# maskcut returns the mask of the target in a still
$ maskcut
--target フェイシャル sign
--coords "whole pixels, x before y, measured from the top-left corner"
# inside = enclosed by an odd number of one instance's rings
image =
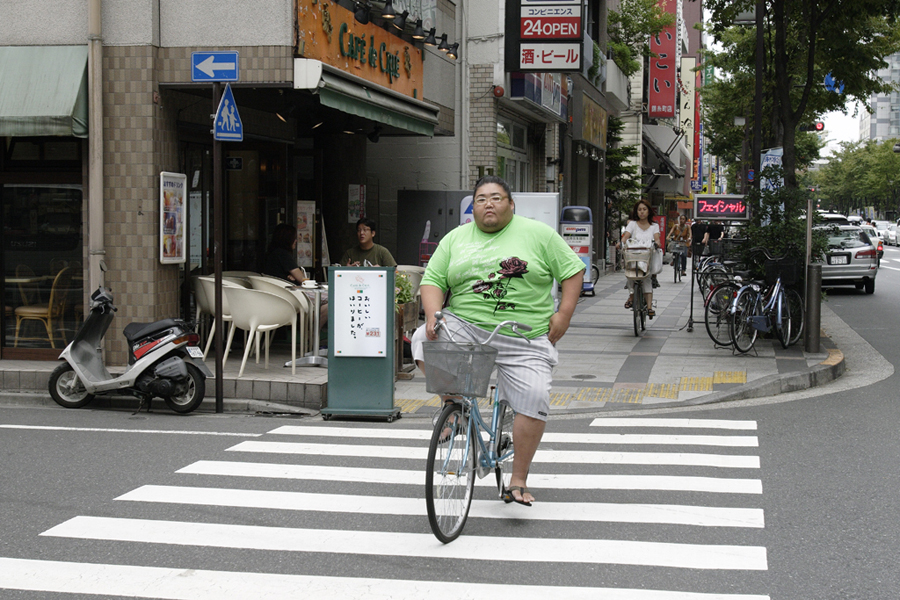
[[[750,220],[749,206],[743,195],[731,194],[694,194],[694,215],[696,219],[705,220],[718,220],[741,221]]]

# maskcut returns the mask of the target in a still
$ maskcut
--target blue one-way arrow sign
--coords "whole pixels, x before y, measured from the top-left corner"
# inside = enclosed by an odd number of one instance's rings
[[[239,142],[243,140],[243,135],[242,124],[230,85],[227,83],[215,115],[214,130],[214,139],[220,141],[230,141]]]
[[[239,55],[238,51],[211,51],[209,52],[193,52],[191,61],[192,65],[191,74],[192,82],[221,82],[238,81],[239,70],[238,65]]]

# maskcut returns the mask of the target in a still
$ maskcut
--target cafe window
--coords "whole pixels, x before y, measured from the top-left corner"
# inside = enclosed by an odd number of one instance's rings
[[[43,349],[59,351],[71,340],[83,318],[83,296],[82,189],[80,185],[54,184],[7,184],[0,187],[0,208],[2,216],[2,257],[4,280],[2,345],[4,358],[10,357],[5,349]]]

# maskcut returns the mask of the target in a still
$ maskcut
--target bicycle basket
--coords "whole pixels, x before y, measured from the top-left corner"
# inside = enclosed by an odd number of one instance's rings
[[[765,261],[765,275],[766,283],[770,285],[775,283],[780,274],[783,285],[794,285],[798,283],[800,279],[800,264],[798,260],[793,258],[780,258],[782,259],[768,260]]]
[[[492,372],[498,352],[496,348],[482,344],[470,343],[459,344],[451,342],[433,341],[423,343],[426,391],[430,393],[479,397],[486,397]]]
[[[643,279],[647,277],[649,273],[652,249],[644,247],[636,247],[634,248],[625,248],[624,252],[625,274],[628,279]]]

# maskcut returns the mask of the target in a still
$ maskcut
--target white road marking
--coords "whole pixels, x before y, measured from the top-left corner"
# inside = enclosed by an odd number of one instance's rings
[[[758,456],[679,453],[575,451],[538,450],[533,461],[542,463],[601,464],[678,465],[689,466],[703,466],[729,468],[759,468],[759,460]],[[389,458],[423,460],[427,458],[427,447],[318,444],[257,441],[244,441],[226,451],[261,453],[330,456],[352,456],[379,459]]]
[[[740,447],[758,447],[758,439],[754,436],[723,436],[600,434],[551,433],[543,434],[542,444],[551,443],[605,444],[637,445],[641,444],[654,445],[694,445]],[[269,434],[320,437],[336,437],[344,439],[390,439],[429,440],[432,434],[430,430],[393,429],[303,426],[283,426],[268,432]]]
[[[180,469],[176,473],[227,476],[369,483],[398,485],[425,485],[424,469],[412,470],[381,469],[365,467],[348,467],[202,460]],[[677,476],[570,474],[553,474],[533,473],[529,475],[530,486],[539,489],[643,490],[685,491],[714,493],[762,494],[762,485],[760,479],[749,479]],[[490,477],[475,480],[477,486],[494,487],[494,480]]]
[[[597,418],[591,422],[590,426],[595,427],[662,427],[685,428],[722,429],[747,430],[757,430],[757,421],[718,420],[710,419],[667,418]]]
[[[403,580],[262,573],[202,570],[186,568],[171,568],[0,558],[0,588],[66,594],[82,594],[174,600],[243,600],[247,598],[295,598],[302,591],[302,597],[320,600],[345,600],[349,598],[365,598],[369,600],[419,600],[432,597],[467,598],[474,600],[491,600],[508,595],[527,598],[544,598],[563,597],[569,600],[683,600],[771,600],[765,595],[725,594],[639,589],[512,585],[419,580]]]
[[[511,537],[462,536],[450,544],[442,544],[430,533],[416,533],[290,528],[79,516],[47,530],[40,535],[56,537],[274,551],[339,553],[346,554],[468,560],[496,560],[498,548],[519,548],[523,538]],[[615,564],[696,569],[767,570],[766,547],[750,546],[689,544],[614,540],[529,538],[527,552],[508,552],[503,555],[505,561],[546,563],[551,556],[553,562],[589,564]]]
[[[77,427],[49,426],[21,425],[7,424],[0,424],[0,428],[11,429],[37,430],[60,431],[87,432],[124,433],[159,434],[190,435],[213,436],[238,437],[260,437],[264,434],[253,433],[191,431],[171,430],[126,429],[122,428],[99,428]]]
[[[422,497],[373,496],[223,488],[144,485],[115,499],[126,501],[284,510],[365,514],[427,516],[426,505]],[[741,527],[764,528],[763,510],[754,508],[733,508],[675,505],[595,503],[585,502],[536,502],[528,512],[495,500],[473,500],[469,518],[514,519],[552,521],[671,524],[708,527]]]

